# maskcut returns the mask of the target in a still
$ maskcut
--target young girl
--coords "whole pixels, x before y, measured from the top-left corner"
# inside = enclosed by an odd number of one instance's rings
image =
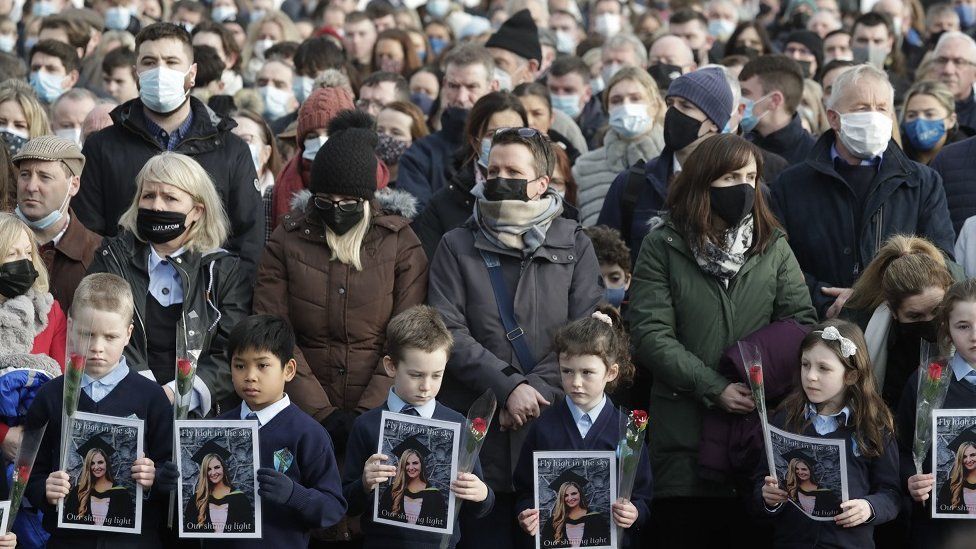
[[[935,483],[934,476],[931,472],[931,460],[927,457],[923,462],[923,474],[916,474],[912,452],[915,428],[918,376],[917,370],[906,383],[897,414],[901,467],[902,486],[906,486],[913,503],[911,517],[911,546],[915,548],[942,547],[949,541],[960,537],[976,535],[976,521],[945,519],[932,520],[930,499]],[[945,349],[951,344],[956,350],[949,363],[952,370],[948,389],[942,408],[947,409],[963,409],[976,408],[976,387],[967,375],[973,372],[976,364],[976,279],[969,279],[953,285],[948,289],[938,311],[939,338]]]
[[[863,335],[858,327],[845,321],[830,321],[816,327],[801,343],[800,383],[779,409],[770,423],[789,432],[828,439],[843,439],[846,443],[849,500],[841,503],[833,522],[812,521],[797,507],[787,502],[789,495],[775,478],[767,475],[756,494],[764,513],[773,516],[774,547],[822,546],[859,548],[874,548],[873,527],[896,518],[899,506],[898,457],[892,417],[877,389]]]
[[[534,508],[533,451],[616,450],[620,434],[620,413],[606,395],[618,383],[630,383],[635,371],[628,353],[629,344],[618,312],[613,307],[605,306],[588,318],[577,320],[562,328],[555,336],[554,349],[558,356],[562,389],[567,395],[547,409],[529,428],[514,475],[519,523],[526,534],[533,537],[539,530],[539,510]],[[633,495],[630,501],[620,498],[610,506],[613,523],[628,530],[620,547],[636,546],[633,533],[648,519],[652,492],[652,476],[646,448],[638,463]],[[528,538],[521,536],[520,543],[529,544]]]

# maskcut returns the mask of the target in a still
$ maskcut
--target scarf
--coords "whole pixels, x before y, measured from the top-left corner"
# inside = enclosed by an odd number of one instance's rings
[[[532,253],[542,245],[552,221],[563,212],[562,201],[558,194],[550,189],[538,200],[525,201],[514,200],[491,201],[478,197],[474,210],[475,221],[487,239],[497,246],[521,251],[526,254]]]
[[[735,276],[747,259],[746,254],[752,243],[753,233],[753,215],[747,215],[736,228],[731,228],[725,232],[725,244],[721,247],[706,239],[703,249],[691,249],[702,272],[720,279],[727,288],[729,280]]]

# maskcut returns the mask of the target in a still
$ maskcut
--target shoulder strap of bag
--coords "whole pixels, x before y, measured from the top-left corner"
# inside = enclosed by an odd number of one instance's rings
[[[486,266],[502,324],[506,332],[505,337],[509,341],[522,368],[524,374],[529,374],[536,364],[525,338],[525,332],[517,323],[514,310],[514,301],[505,282],[499,258],[495,253],[484,250],[479,250]]]
[[[627,180],[621,201],[621,226],[620,230],[623,241],[629,245],[631,237],[631,232],[635,209],[640,191],[645,180],[645,160],[640,160],[629,168]]]

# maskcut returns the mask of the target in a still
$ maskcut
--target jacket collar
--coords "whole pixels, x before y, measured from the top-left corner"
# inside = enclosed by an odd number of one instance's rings
[[[693,262],[697,261],[683,233],[679,231],[671,219],[665,215],[664,218],[658,218],[658,224],[652,227],[651,230],[661,230],[668,233],[665,239],[669,246],[689,258]],[[750,270],[757,260],[758,254],[749,254],[745,262],[738,272],[737,277],[741,276]],[[786,236],[782,229],[777,228],[773,230],[773,236],[767,247],[767,251],[771,248],[778,239]]]
[[[578,222],[568,220],[558,215],[553,220],[546,234],[545,240],[530,257],[529,259],[538,257],[554,263],[573,262],[576,258],[571,254],[567,254],[567,250],[572,251],[575,247],[576,231],[581,229]],[[521,258],[519,251],[497,246],[486,238],[472,216],[462,225],[471,230],[474,236],[474,245],[475,249],[493,252],[497,254]]]
[[[794,113],[793,117],[786,126],[763,137],[756,131],[750,132],[753,143],[776,154],[781,154],[789,151],[798,144],[798,140],[803,139],[803,134],[808,133],[803,128],[798,114]]]
[[[68,213],[70,217],[68,225],[63,235],[54,248],[70,259],[77,262],[83,262],[87,245],[90,239],[97,239],[98,237],[84,226],[69,207]]]
[[[232,119],[220,116],[197,98],[191,95],[189,99],[193,120],[186,138],[211,138],[217,136],[219,132],[229,131],[237,125]],[[114,109],[110,114],[113,122],[154,141],[146,125],[145,108],[140,98],[135,98]]]
[[[883,160],[879,169],[876,181],[881,182],[894,178],[898,178],[898,183],[914,187],[919,185],[918,178],[906,176],[914,175],[917,169],[912,162],[902,150],[894,141],[890,140],[887,148],[882,155]],[[845,180],[837,173],[832,160],[831,149],[837,137],[833,130],[827,130],[815,144],[806,161],[812,168],[841,182],[849,188]]]
[[[646,174],[650,176],[650,181],[653,189],[658,195],[663,203],[666,201],[669,185],[668,181],[672,173],[672,169],[674,161],[674,152],[666,146],[661,152],[660,156],[647,162],[646,169]]]

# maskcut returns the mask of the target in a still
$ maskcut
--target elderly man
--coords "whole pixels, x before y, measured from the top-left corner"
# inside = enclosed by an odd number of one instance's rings
[[[87,271],[102,238],[86,228],[70,210],[70,199],[79,191],[80,177],[86,159],[74,141],[55,136],[47,135],[30,140],[19,153],[12,158],[17,176],[17,205],[15,214],[30,227],[49,273],[51,293],[65,311],[70,307],[75,290]]]
[[[68,139],[80,147],[82,143],[82,136],[83,124],[88,115],[95,107],[97,98],[91,91],[81,88],[74,88],[61,95],[51,106],[51,125],[55,135]]]
[[[933,52],[935,69],[939,80],[947,86],[954,94],[956,105],[956,113],[959,125],[976,131],[976,102],[974,96],[973,84],[976,80],[976,42],[969,36],[961,32],[952,31],[942,34]]]
[[[666,94],[671,83],[680,76],[688,73],[697,69],[697,65],[692,51],[685,41],[674,35],[665,35],[654,41],[650,48],[648,56],[648,72],[655,80],[661,92]]]
[[[944,251],[952,251],[954,236],[940,176],[930,168],[910,160],[891,138],[894,91],[884,71],[871,65],[859,65],[840,75],[834,83],[828,103],[828,120],[831,128],[820,137],[805,162],[784,171],[773,186],[773,207],[790,237],[790,244],[806,277],[813,303],[823,317],[835,317],[850,296],[853,283],[875,255],[881,243],[893,234],[916,234],[929,239]]]

